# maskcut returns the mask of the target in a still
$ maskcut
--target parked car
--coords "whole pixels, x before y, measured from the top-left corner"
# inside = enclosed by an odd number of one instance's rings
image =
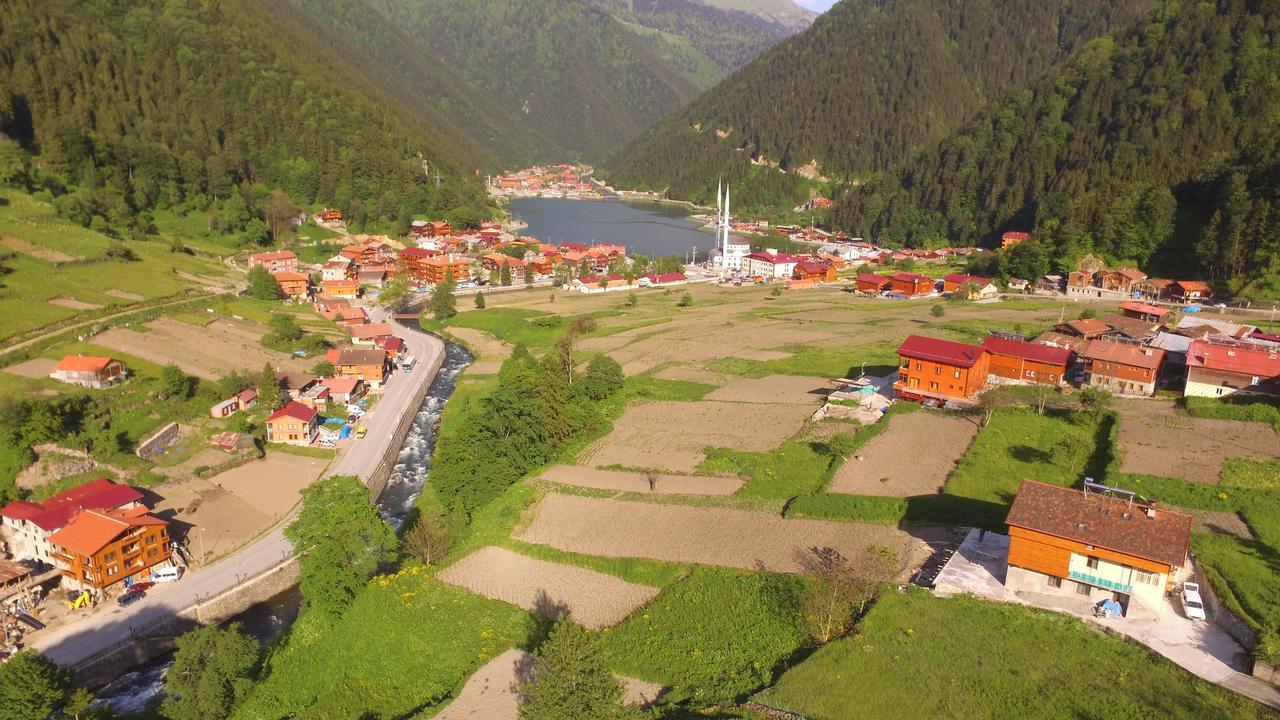
[[[117,600],[117,605],[122,608],[125,608],[132,604],[141,600],[146,596],[145,592],[139,591],[141,592],[128,592],[120,596]]]
[[[1199,590],[1198,584],[1193,582],[1185,582],[1183,585],[1182,596],[1185,614],[1189,618],[1199,620],[1205,620],[1206,616],[1202,599]]]
[[[171,566],[162,568],[153,569],[151,573],[151,580],[155,582],[174,582],[180,579],[183,573],[183,568],[176,566]]]
[[[144,593],[154,587],[155,583],[151,582],[137,582],[130,586],[126,591],[128,593]]]
[[[367,433],[367,428],[363,426],[356,429],[355,435],[358,440],[365,437]]]

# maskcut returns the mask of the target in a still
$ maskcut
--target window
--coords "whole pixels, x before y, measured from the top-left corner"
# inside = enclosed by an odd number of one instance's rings
[[[1052,588],[1061,588],[1062,584],[1062,579],[1058,577],[1053,576],[1049,576],[1047,579],[1047,585]]]
[[[156,541],[156,535],[150,535],[145,538],[144,543],[148,545],[153,545]]]
[[[106,571],[108,576],[113,576],[119,572],[119,565],[114,564],[107,567]]]
[[[1093,569],[1098,569],[1100,564],[1099,558],[1093,557],[1088,557],[1086,564],[1088,568]]]
[[[154,548],[148,550],[147,555],[148,559],[155,559],[158,555],[158,550]]]
[[[917,362],[916,365],[916,370],[921,372],[923,368],[923,364],[921,362]]]
[[[1157,585],[1159,582],[1159,574],[1157,573],[1140,570],[1135,570],[1135,577],[1137,582],[1149,585]]]
[[[941,372],[941,366],[935,366],[935,374],[940,376]]]
[[[103,562],[110,562],[116,559],[117,555],[118,554],[114,551],[103,554]]]
[[[1028,377],[1033,378],[1037,375],[1036,374],[1034,370],[1027,370],[1026,369],[1025,374]]]
[[[956,378],[960,378],[961,376],[961,371],[956,369],[953,373],[953,377]]]
[[[937,391],[939,388],[939,384],[936,382],[930,382],[929,385],[930,390]]]
[[[1091,587],[1086,584],[1077,582],[1075,590],[1077,595],[1089,596],[1091,593]]]

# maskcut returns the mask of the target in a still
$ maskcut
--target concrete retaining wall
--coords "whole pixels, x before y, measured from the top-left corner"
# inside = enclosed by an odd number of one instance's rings
[[[217,596],[207,599],[185,611],[182,616],[205,625],[223,622],[247,610],[251,607],[271,598],[295,585],[298,577],[298,567],[295,559],[291,558],[285,562]]]
[[[446,353],[442,347],[440,352],[436,354],[429,371],[429,380],[414,391],[413,397],[409,406],[411,410],[402,417],[380,459],[365,481],[370,491],[370,498],[376,502],[384,490],[403,446],[405,440],[417,417],[418,411],[432,386],[443,363]]]

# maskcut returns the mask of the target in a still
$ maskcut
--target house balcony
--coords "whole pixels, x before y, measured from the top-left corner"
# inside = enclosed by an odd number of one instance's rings
[[[1127,594],[1132,592],[1132,585],[1109,580],[1075,570],[1070,570],[1068,575],[1070,579],[1074,580],[1106,589]]]

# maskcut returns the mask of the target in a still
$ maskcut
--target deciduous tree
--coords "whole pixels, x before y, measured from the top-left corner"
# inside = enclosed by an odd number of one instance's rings
[[[607,720],[633,716],[622,704],[625,689],[606,665],[601,641],[597,636],[563,617],[552,628],[546,640],[537,651],[532,680],[520,687],[524,698],[519,709],[520,720],[564,720],[568,718],[587,718]]]
[[[252,673],[258,660],[259,648],[257,641],[241,631],[239,624],[233,624],[225,629],[211,625],[188,632],[177,638],[173,664],[167,673],[165,686],[166,696],[161,706],[160,713],[171,720],[221,720],[228,717],[252,687]]]
[[[74,684],[69,673],[43,656],[31,650],[23,650],[0,665],[0,720],[37,720],[54,717],[66,706],[74,690]]]
[[[455,283],[452,272],[447,272],[444,280],[433,289],[429,304],[429,309],[433,317],[440,322],[446,322],[457,313],[456,308]]]
[[[282,292],[278,283],[269,271],[261,266],[256,266],[248,272],[248,287],[245,293],[250,297],[262,300],[279,300],[282,296]]]

